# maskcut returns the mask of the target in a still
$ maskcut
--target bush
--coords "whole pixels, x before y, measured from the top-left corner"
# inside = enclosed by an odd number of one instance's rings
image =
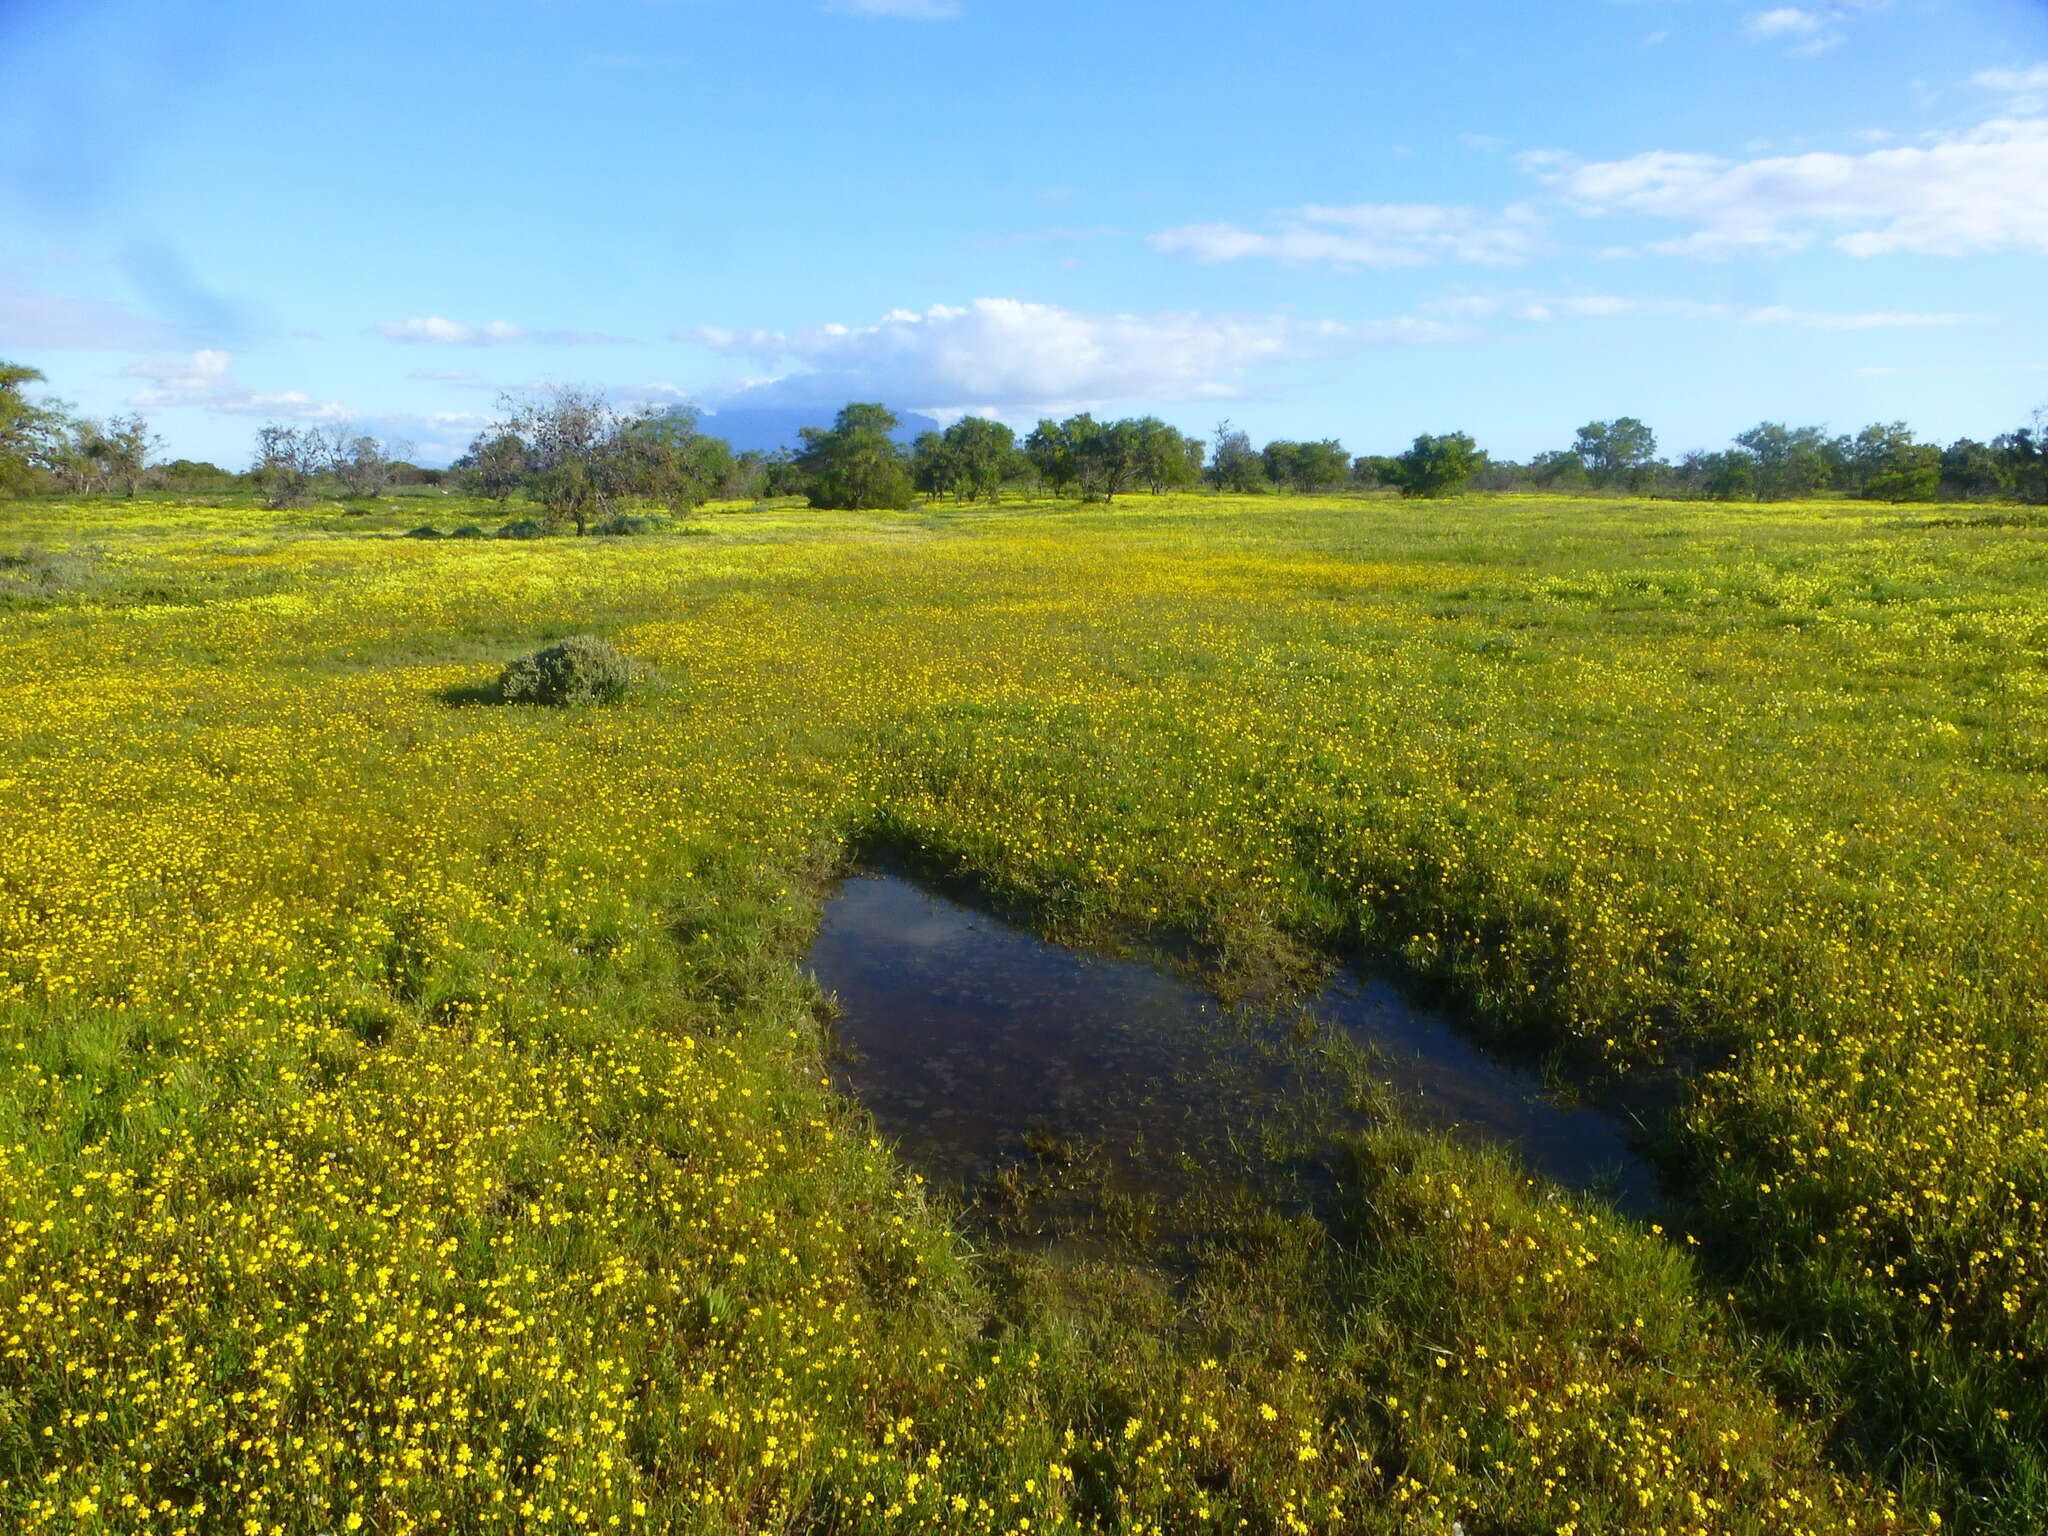
[[[658,517],[618,514],[604,520],[595,525],[591,531],[599,535],[622,536],[647,534],[662,531],[667,525],[666,520]]]
[[[479,526],[472,524],[459,526],[449,537],[459,539],[479,539],[487,536]]]
[[[503,702],[566,705],[617,702],[637,676],[633,663],[607,642],[590,636],[576,636],[510,663],[498,681],[498,693]]]
[[[409,531],[405,536],[409,538],[420,539],[437,539],[445,537],[437,527],[430,525],[422,525]]]
[[[546,528],[541,522],[530,519],[521,519],[502,526],[498,531],[498,537],[512,539],[537,539],[545,536]]]

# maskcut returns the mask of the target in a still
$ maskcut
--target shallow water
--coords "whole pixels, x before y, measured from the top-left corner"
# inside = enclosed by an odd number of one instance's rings
[[[839,1001],[840,1077],[914,1166],[941,1183],[970,1189],[1020,1152],[1029,1133],[1100,1149],[1126,1189],[1166,1190],[1202,1169],[1252,1167],[1260,1126],[1339,1092],[1294,1027],[1302,1012],[1261,1016],[1227,1010],[1201,988],[1147,963],[1091,955],[1051,943],[898,877],[870,874],[848,878],[828,905],[808,962],[821,985]],[[1597,1189],[1627,1209],[1646,1210],[1656,1201],[1655,1175],[1630,1151],[1622,1123],[1601,1111],[1555,1103],[1534,1074],[1484,1055],[1439,1016],[1413,1006],[1381,979],[1346,977],[1306,1004],[1306,1012],[1370,1048],[1412,1119],[1456,1134],[1510,1145],[1533,1172],[1575,1190]]]

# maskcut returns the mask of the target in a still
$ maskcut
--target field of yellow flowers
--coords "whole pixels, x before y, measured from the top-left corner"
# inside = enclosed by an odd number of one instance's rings
[[[714,507],[684,532],[615,539],[407,540],[417,516],[110,501],[0,503],[0,1530],[28,1532],[1178,1532],[1603,1533],[2038,1531],[2048,1504],[2048,531],[1958,508],[1722,507],[1483,497],[1444,505],[1200,497],[878,515]],[[906,850],[1071,936],[1184,932],[1220,970],[1296,974],[1359,951],[1458,1001],[1480,1032],[1546,1050],[1658,1111],[1671,1214],[1653,1226],[1531,1184],[1507,1161],[1386,1121],[1331,1153],[1344,1176],[1323,1212],[1238,1211],[1174,1265],[979,1255],[824,1077],[822,1002],[799,963],[834,873],[875,847]],[[620,706],[555,711],[483,701],[506,659],[575,632],[609,637],[648,673]]]

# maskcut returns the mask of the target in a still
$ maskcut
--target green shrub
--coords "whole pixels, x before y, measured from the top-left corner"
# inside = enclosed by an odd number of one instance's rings
[[[590,636],[576,636],[510,663],[498,681],[498,694],[504,702],[567,705],[616,702],[638,675],[632,662],[607,642]]]
[[[538,521],[530,519],[521,519],[502,526],[498,531],[498,537],[512,539],[537,539],[543,537],[546,531],[545,525]]]
[[[667,525],[666,520],[658,517],[618,514],[604,520],[595,525],[591,531],[600,535],[621,536],[647,534],[662,531]]]
[[[409,538],[420,539],[437,539],[445,537],[438,528],[432,525],[423,525],[410,530],[405,536]]]
[[[458,527],[448,537],[459,539],[479,539],[487,536],[481,528],[473,523]]]

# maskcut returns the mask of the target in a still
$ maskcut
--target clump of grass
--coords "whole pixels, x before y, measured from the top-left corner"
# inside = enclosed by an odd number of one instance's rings
[[[576,636],[510,663],[498,679],[498,696],[505,702],[562,706],[618,702],[636,678],[637,668],[608,642],[589,636]]]

